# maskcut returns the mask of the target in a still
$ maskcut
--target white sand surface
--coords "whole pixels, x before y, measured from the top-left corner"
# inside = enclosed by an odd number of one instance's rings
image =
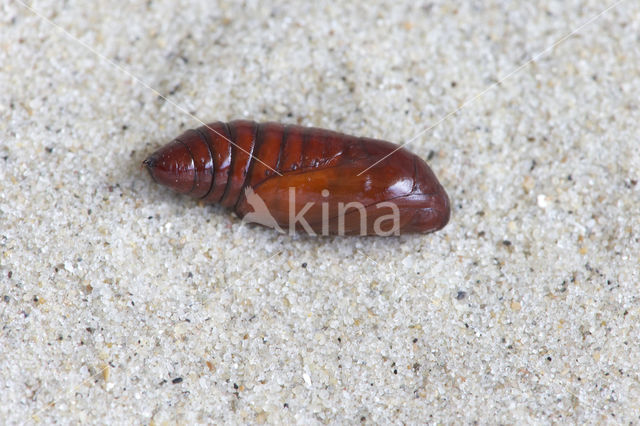
[[[640,423],[640,2],[627,0],[602,13],[612,0],[303,2],[299,1],[32,1],[36,15],[17,0],[0,0],[0,424],[267,423]],[[295,238],[241,222],[219,207],[205,206],[154,184],[140,165],[145,156],[183,131],[200,125],[193,116],[206,122],[244,118],[310,125],[402,143],[430,127],[407,147],[429,162],[452,199],[451,224],[436,234],[387,238]]]

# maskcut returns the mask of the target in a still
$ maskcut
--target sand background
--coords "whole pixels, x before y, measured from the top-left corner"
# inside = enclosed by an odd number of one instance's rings
[[[15,0],[0,0],[0,423],[252,423],[587,422],[640,423],[640,277],[640,2],[625,0],[595,19],[613,1],[465,2],[433,1],[346,2],[66,1],[33,1],[33,9],[78,39],[72,39]],[[432,235],[391,238],[295,238],[243,223],[219,208],[200,204],[155,185],[139,165],[147,154],[198,122],[189,113],[205,121],[245,118],[312,125],[401,143],[437,123],[408,146],[429,163],[452,198],[452,219],[445,229]],[[539,52],[545,53],[523,68],[517,68]],[[165,101],[136,78],[167,97]],[[587,22],[575,35],[562,38]]]

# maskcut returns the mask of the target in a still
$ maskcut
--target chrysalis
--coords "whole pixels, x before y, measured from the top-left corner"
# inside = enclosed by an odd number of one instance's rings
[[[143,161],[154,180],[180,193],[188,194],[209,203],[218,203],[232,210],[245,221],[259,223],[284,232],[303,232],[313,235],[397,235],[401,233],[425,233],[439,230],[447,224],[450,216],[449,197],[427,164],[420,158],[405,149],[384,141],[347,135],[323,129],[239,120],[227,123],[217,122],[184,133]]]

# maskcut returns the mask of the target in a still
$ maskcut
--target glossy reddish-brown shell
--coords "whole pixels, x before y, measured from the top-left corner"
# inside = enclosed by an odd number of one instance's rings
[[[190,195],[209,203],[218,203],[235,211],[238,217],[256,217],[256,195],[268,210],[270,220],[251,220],[286,231],[294,230],[318,234],[378,234],[389,214],[397,211],[396,233],[424,233],[441,229],[449,221],[450,209],[448,196],[427,164],[420,158],[405,149],[384,141],[347,135],[322,129],[272,123],[258,123],[241,120],[227,123],[217,122],[184,133],[148,157],[144,162],[155,181],[178,192]],[[394,204],[398,209],[386,208],[385,202]],[[292,220],[297,213],[304,220],[300,221]]]

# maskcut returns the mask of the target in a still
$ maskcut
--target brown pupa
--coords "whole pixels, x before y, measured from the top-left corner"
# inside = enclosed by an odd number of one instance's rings
[[[419,157],[389,142],[344,134],[322,129],[268,122],[259,124],[253,121],[239,120],[226,123],[217,122],[187,131],[149,156],[144,163],[155,181],[180,193],[188,194],[207,203],[218,203],[232,210],[245,221],[259,223],[286,232],[305,232],[312,235],[397,235],[401,233],[426,233],[438,230],[446,225],[450,216],[449,198],[428,165]]]

